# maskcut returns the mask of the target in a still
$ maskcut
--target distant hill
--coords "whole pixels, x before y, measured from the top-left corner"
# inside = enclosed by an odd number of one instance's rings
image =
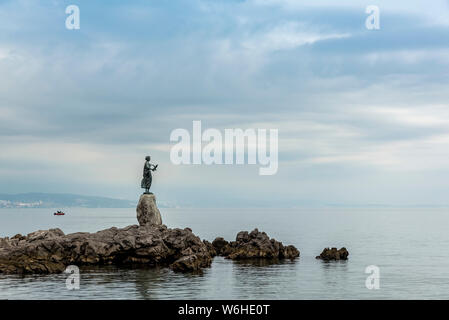
[[[25,193],[23,194],[0,194],[0,208],[49,208],[72,207],[103,208],[127,208],[136,206],[136,201],[109,198],[103,197],[87,196],[72,194],[62,194],[40,193]]]

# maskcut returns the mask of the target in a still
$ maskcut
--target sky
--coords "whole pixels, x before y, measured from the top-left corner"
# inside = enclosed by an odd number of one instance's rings
[[[19,1],[0,1],[0,193],[45,192],[69,193],[137,199],[145,156],[149,154],[159,166],[154,176],[152,190],[160,200],[182,206],[221,207],[279,207],[345,205],[423,205],[448,206],[449,199],[449,0],[365,1],[225,0],[123,1]],[[193,120],[201,120],[203,128],[273,128],[279,130],[279,169],[274,176],[259,176],[259,165],[173,165],[170,160],[170,133],[177,128],[192,130]],[[77,5],[80,10],[80,30],[68,30],[65,25],[68,5]],[[368,5],[377,5],[380,10],[380,30],[368,30],[365,26]]]

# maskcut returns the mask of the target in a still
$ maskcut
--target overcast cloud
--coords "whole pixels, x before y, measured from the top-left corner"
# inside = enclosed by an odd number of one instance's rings
[[[236,1],[188,0],[182,1],[0,1],[0,193],[38,192],[65,192],[135,199],[141,191],[139,185],[145,155],[151,154],[159,169],[155,175],[154,191],[161,200],[182,205],[205,206],[272,206],[393,204],[398,205],[448,205],[449,175],[449,1],[378,1],[374,3],[357,1],[323,1],[265,0]],[[279,128],[279,170],[275,176],[258,176],[258,166],[175,166],[170,163],[170,132],[177,128],[191,129],[193,120],[201,120],[204,128]],[[65,29],[65,7],[71,4],[79,5],[81,13],[81,30]],[[380,6],[381,30],[367,30],[365,7],[371,4]]]

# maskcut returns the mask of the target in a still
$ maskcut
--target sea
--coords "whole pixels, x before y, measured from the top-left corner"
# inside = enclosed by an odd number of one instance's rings
[[[294,244],[300,251],[300,257],[293,261],[287,260],[274,263],[247,261],[233,261],[218,257],[214,258],[212,265],[199,274],[188,274],[176,273],[168,269],[100,267],[81,268],[79,290],[68,290],[66,284],[67,274],[39,275],[0,275],[0,299],[247,299],[449,299],[449,209],[429,208],[330,208],[294,209],[256,208],[252,209],[160,208],[163,221],[170,228],[181,228],[190,227],[197,236],[210,241],[219,236],[233,241],[239,231],[257,228],[285,244]],[[94,232],[115,226],[122,227],[137,223],[135,209],[83,208],[65,208],[66,216],[53,216],[54,209],[40,209],[0,209],[0,237],[12,236],[18,233],[25,234],[41,229],[60,228],[66,233],[83,231]],[[326,247],[346,247],[349,252],[349,259],[345,261],[324,262],[315,258]]]

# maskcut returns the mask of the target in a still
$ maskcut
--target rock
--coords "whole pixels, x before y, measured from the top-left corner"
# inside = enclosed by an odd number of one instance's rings
[[[25,239],[31,242],[34,241],[46,239],[50,239],[57,238],[64,235],[63,231],[58,228],[54,228],[56,229],[43,230],[39,230],[31,233],[27,235]]]
[[[213,257],[217,256],[217,253],[213,245],[213,244],[206,240],[203,240],[203,243],[207,246],[205,247],[209,250],[208,251],[212,258]]]
[[[17,234],[10,239],[18,239],[20,242],[20,240],[24,240],[26,237],[20,234]]]
[[[233,260],[248,259],[294,259],[300,255],[299,251],[292,245],[286,246],[274,239],[270,239],[265,232],[259,232],[258,229],[254,229],[251,233],[244,231],[239,232],[236,237],[236,241],[230,242],[229,243],[222,238],[216,238],[212,244],[216,250],[217,254]]]
[[[210,265],[210,261],[208,261],[201,259],[197,255],[191,254],[193,255],[184,256],[174,262],[170,267],[175,271],[181,272],[196,271],[201,271],[203,267],[206,267]]]
[[[68,265],[125,265],[168,266],[177,271],[194,271],[211,265],[211,256],[206,245],[188,229],[168,229],[165,225],[154,225],[140,226],[134,225],[120,229],[115,227],[94,233],[75,233],[66,235],[58,229],[43,230],[31,233],[22,240],[18,236],[13,239],[5,238],[0,238],[0,273],[56,273],[63,272]]]
[[[224,240],[224,238],[220,237],[218,237],[213,240],[212,245],[214,248],[217,254],[218,255],[222,255],[222,251],[225,247],[229,245],[228,241]]]
[[[349,253],[345,247],[341,248],[342,249],[337,250],[337,248],[330,248],[332,249],[327,248],[323,249],[322,253],[318,256],[317,255],[316,259],[321,259],[325,261],[336,260],[347,260],[348,258]]]
[[[195,236],[190,228],[180,229],[170,229],[163,225],[160,213],[156,205],[156,200],[154,194],[143,194],[140,199],[137,208],[137,218],[140,225],[133,225],[120,229],[115,227],[93,233],[81,232],[65,235],[61,229],[38,230],[25,236],[18,234],[10,238],[0,238],[0,273],[16,274],[33,273],[57,273],[62,272],[70,265],[108,265],[112,264],[120,266],[133,265],[158,266],[167,266],[174,270],[183,272],[200,270],[211,265],[212,257],[220,255],[233,260],[245,259],[279,259],[288,258],[292,259],[299,256],[299,251],[293,246],[286,246],[256,229],[249,233],[245,231],[239,232],[236,237],[236,241],[229,242],[220,237],[216,238],[212,243]]]
[[[160,212],[156,204],[156,198],[154,194],[143,194],[140,198],[136,209],[137,215],[137,219],[140,226],[149,225],[162,225],[162,220]]]
[[[285,258],[293,259],[294,258],[299,256],[300,254],[299,250],[295,247],[293,245],[283,246],[282,254],[281,255]]]

